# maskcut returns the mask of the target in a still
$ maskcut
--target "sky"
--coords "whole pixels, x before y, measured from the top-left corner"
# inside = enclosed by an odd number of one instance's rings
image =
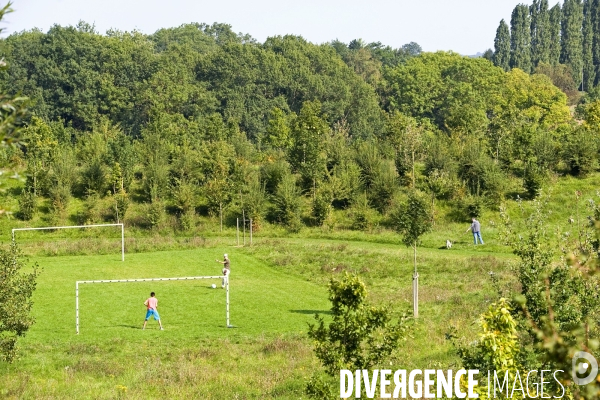
[[[66,26],[76,24],[81,20],[95,25],[97,31],[103,33],[112,28],[123,31],[137,30],[149,34],[161,28],[178,26],[189,22],[210,23],[217,22],[229,24],[235,32],[247,33],[262,43],[269,36],[290,34],[299,35],[314,43],[322,43],[337,39],[346,43],[359,37],[368,42],[378,41],[396,48],[408,42],[417,42],[425,51],[450,50],[466,55],[472,55],[493,47],[495,32],[501,19],[509,21],[511,12],[515,5],[525,1],[511,0],[338,0],[251,0],[169,0],[13,0],[14,13],[7,15],[1,26],[5,30],[3,35],[38,28],[45,32],[54,24]]]

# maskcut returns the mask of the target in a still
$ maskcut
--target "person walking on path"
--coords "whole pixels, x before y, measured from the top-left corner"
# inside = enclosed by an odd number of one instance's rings
[[[224,261],[215,260],[218,262],[224,265],[224,267],[222,271],[223,275],[222,282],[222,288],[225,288],[225,285],[228,284],[228,279],[230,272],[230,261],[228,257],[228,254],[224,254]]]
[[[158,322],[161,330],[164,330],[161,322],[160,317],[157,311],[157,307],[158,301],[156,297],[154,292],[150,292],[150,297],[143,303],[147,307],[147,311],[144,323],[142,328],[144,331],[149,318],[152,317]]]
[[[468,228],[466,232],[470,230],[472,231],[474,239],[474,244],[477,245],[478,238],[480,242],[483,246],[484,243],[481,236],[480,229],[480,223],[476,218],[472,218],[472,223],[470,227]]]

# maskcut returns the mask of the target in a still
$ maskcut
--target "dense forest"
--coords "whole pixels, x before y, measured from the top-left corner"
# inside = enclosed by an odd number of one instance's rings
[[[512,68],[518,68],[528,73],[533,72],[544,73],[552,77],[554,83],[569,95],[571,101],[576,102],[578,98],[577,91],[593,92],[595,98],[599,96],[594,89],[600,84],[600,0],[564,0],[562,7],[559,3],[550,8],[547,0],[533,0],[532,5],[519,4],[513,10],[510,21],[510,26],[503,20],[499,23],[494,43],[494,51],[488,50],[484,56],[506,71]]]
[[[375,223],[386,224],[410,187],[421,190],[435,209],[438,199],[451,207],[457,218],[478,214],[483,207],[495,207],[507,196],[535,197],[547,179],[558,174],[584,175],[598,169],[600,105],[590,94],[573,115],[565,90],[554,85],[558,67],[575,68],[576,55],[567,51],[567,4],[579,10],[578,1],[572,0],[563,6],[560,57],[553,46],[537,55],[542,31],[555,32],[538,21],[554,20],[544,1],[529,8],[517,7],[511,34],[502,22],[492,59],[464,57],[452,52],[424,53],[416,42],[398,48],[355,40],[347,44],[338,41],[317,45],[296,36],[277,36],[260,43],[248,35],[235,34],[227,24],[190,24],[158,31],[152,35],[111,30],[102,35],[83,21],[74,27],[53,26],[46,34],[36,29],[13,34],[0,42],[6,66],[0,73],[1,93],[28,96],[28,114],[22,118],[20,146],[2,148],[1,164],[22,168],[27,178],[19,197],[17,216],[25,221],[40,217],[48,222],[116,220],[144,228],[171,227],[184,230],[194,228],[199,215],[231,217],[243,213],[253,219],[256,230],[266,221],[284,225],[293,231],[305,226],[333,225],[332,214],[342,215],[338,226],[367,230]],[[73,210],[73,199],[83,206]]]

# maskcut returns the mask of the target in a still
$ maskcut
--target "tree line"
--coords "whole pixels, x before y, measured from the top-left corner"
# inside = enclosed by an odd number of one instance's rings
[[[600,81],[600,3],[596,0],[565,0],[562,6],[557,4],[550,8],[547,0],[533,0],[532,5],[519,4],[513,10],[510,21],[510,27],[503,18],[497,28],[494,44],[494,51],[488,50],[485,56],[506,71],[512,68],[518,68],[528,73],[541,72],[550,75],[555,67],[566,66],[566,75],[563,69],[562,79],[569,79],[561,85],[569,90],[592,91]]]
[[[9,95],[24,94],[30,99],[18,148],[2,148],[2,164],[23,166],[27,179],[19,198],[19,217],[27,221],[37,215],[54,223],[68,219],[83,223],[100,220],[125,220],[138,226],[159,227],[174,218],[181,229],[194,228],[199,213],[220,216],[224,219],[243,212],[257,223],[267,220],[296,230],[305,225],[332,224],[332,210],[344,210],[348,228],[368,229],[377,223],[393,223],[393,213],[413,189],[424,193],[433,208],[441,198],[454,206],[457,215],[478,214],[482,207],[498,205],[510,192],[534,197],[548,176],[554,173],[586,174],[598,169],[598,104],[592,102],[580,108],[577,121],[570,114],[566,95],[544,74],[529,75],[518,69],[507,71],[483,58],[473,59],[450,52],[423,53],[416,42],[398,48],[355,40],[347,44],[338,41],[317,45],[296,36],[269,37],[263,44],[222,24],[191,24],[160,30],[151,35],[111,30],[101,35],[90,25],[82,22],[73,27],[53,26],[46,34],[38,30],[19,32],[1,41],[2,54],[10,68],[0,71],[0,89]],[[74,196],[84,203],[76,212],[69,206]]]

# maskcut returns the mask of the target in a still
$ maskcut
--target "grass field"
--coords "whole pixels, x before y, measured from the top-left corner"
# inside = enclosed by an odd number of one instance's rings
[[[34,314],[37,322],[22,343],[22,359],[12,365],[0,365],[0,395],[7,398],[178,398],[190,396],[197,398],[299,398],[303,396],[304,383],[317,365],[305,335],[307,323],[312,321],[315,312],[327,313],[329,307],[325,285],[329,277],[345,271],[359,272],[369,285],[372,301],[392,304],[400,311],[410,307],[410,252],[403,246],[368,242],[313,239],[261,239],[253,247],[237,248],[220,245],[218,239],[198,249],[128,254],[122,263],[119,254],[48,257],[32,257],[43,269],[35,296]],[[463,333],[471,329],[464,319],[474,319],[482,307],[466,306],[490,300],[480,287],[489,283],[481,261],[490,262],[489,257],[465,250],[449,251],[423,249],[421,257],[422,295],[421,312],[423,317],[413,328],[413,338],[389,360],[397,366],[448,364],[457,362],[443,336],[450,326],[457,326]],[[75,280],[215,275],[221,267],[214,261],[227,251],[232,259],[231,294],[231,322],[237,327],[230,329],[225,328],[225,290],[209,288],[211,281],[155,282],[80,285],[81,335],[75,335]],[[141,330],[145,308],[142,304],[150,291],[156,291],[165,331],[159,331],[156,322],[150,321],[146,331]],[[504,263],[495,259],[496,267],[503,269]]]
[[[35,313],[39,323],[31,335],[34,340],[37,333],[42,340],[52,337],[68,338],[73,334],[74,300],[74,280],[88,280],[200,276],[220,275],[221,267],[214,259],[222,257],[223,251],[228,251],[236,263],[235,273],[232,277],[231,298],[231,317],[238,329],[225,329],[225,290],[221,289],[221,280],[205,280],[95,284],[80,285],[80,309],[82,334],[95,338],[118,336],[128,340],[139,338],[140,321],[144,316],[143,302],[151,291],[155,291],[160,301],[160,310],[170,337],[177,340],[187,337],[230,337],[254,335],[264,332],[300,332],[305,326],[307,310],[327,310],[323,288],[276,270],[262,267],[251,257],[223,248],[130,254],[123,263],[115,256],[81,256],[44,259],[44,275],[52,276],[51,281],[40,280],[40,287],[36,294],[41,299]],[[217,283],[218,289],[211,289],[210,283]]]
[[[80,231],[22,235],[19,239],[26,254],[43,268],[34,298],[36,323],[21,344],[21,359],[11,365],[0,363],[0,398],[21,399],[212,398],[216,399],[303,398],[305,382],[318,367],[305,331],[315,312],[327,313],[329,306],[326,289],[328,280],[347,271],[358,273],[367,285],[371,302],[391,305],[397,315],[411,310],[412,251],[402,245],[397,234],[380,228],[370,233],[337,230],[307,229],[295,235],[273,226],[268,226],[256,235],[254,246],[235,247],[234,232],[209,230],[192,236],[144,235],[134,230],[128,234],[126,262],[120,262],[118,232],[97,233]],[[501,243],[498,212],[488,209],[481,218],[486,245],[473,247],[471,235],[464,232],[469,224],[449,221],[442,205],[439,224],[424,239],[418,253],[420,280],[420,319],[411,323],[410,337],[384,364],[390,368],[455,368],[460,361],[444,335],[454,328],[466,341],[475,339],[477,318],[497,296],[488,274],[494,271],[504,283],[512,283],[511,265],[515,256]],[[80,287],[81,335],[75,335],[75,280],[218,275],[222,267],[214,261],[227,252],[232,260],[231,291],[231,322],[236,328],[225,328],[225,291],[210,288],[211,281],[125,283],[84,285]],[[551,229],[574,230],[566,221],[577,212],[573,191],[583,191],[579,204],[582,221],[587,212],[585,203],[600,185],[600,175],[581,180],[563,178],[555,184],[549,203]],[[141,330],[145,310],[142,304],[151,290],[156,292],[165,329],[161,332],[152,320],[145,332]],[[507,207],[518,226],[522,227],[532,205],[508,200]],[[442,249],[446,238],[456,242],[451,250]],[[3,229],[12,223],[2,220]]]
[[[22,369],[33,379],[39,379],[38,383],[28,386],[22,393],[12,391],[10,380],[2,385],[4,395],[22,397],[56,396],[73,384],[65,380],[71,375],[87,375],[86,371],[114,364],[119,366],[107,376],[118,376],[132,359],[143,360],[164,354],[178,353],[185,350],[196,351],[203,348],[211,354],[219,354],[227,348],[248,341],[264,342],[282,335],[301,335],[314,312],[327,310],[326,292],[323,287],[276,269],[265,267],[254,258],[230,248],[215,247],[206,249],[130,254],[121,263],[119,255],[57,257],[33,259],[43,267],[35,297],[34,315],[37,321],[22,344],[26,353],[15,370],[2,365],[2,381]],[[225,291],[220,288],[220,281],[145,282],[80,285],[81,335],[75,336],[75,280],[219,275],[222,267],[214,261],[227,251],[235,262],[231,280],[231,321],[235,328],[228,329],[225,324]],[[165,331],[157,330],[158,325],[151,320],[145,332],[141,330],[145,309],[143,302],[151,291],[156,291]],[[111,397],[115,385],[109,379],[107,394],[85,384],[82,392],[73,387],[73,397]],[[81,366],[81,357],[90,359],[86,367]],[[142,384],[140,394],[152,389]],[[130,380],[124,379],[125,386],[135,386]],[[209,283],[217,283],[219,289],[212,289]]]

